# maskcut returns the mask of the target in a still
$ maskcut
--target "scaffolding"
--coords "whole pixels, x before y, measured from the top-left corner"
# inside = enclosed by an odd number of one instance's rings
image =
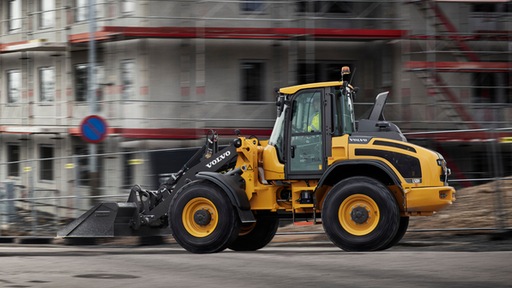
[[[420,128],[426,130],[430,129],[437,130],[450,128],[450,124],[456,123],[459,129],[470,129],[506,127],[510,125],[511,91],[510,73],[512,69],[510,62],[511,58],[510,43],[511,35],[509,1],[495,1],[456,1],[408,1],[406,10],[411,19],[421,18],[425,26],[413,25],[407,37],[407,45],[404,45],[404,67],[426,88],[425,121],[433,121],[437,124]],[[481,30],[485,23],[494,23],[494,30]],[[487,7],[496,12],[485,12],[479,11]],[[451,13],[449,18],[446,10]],[[407,121],[415,119],[403,119]]]
[[[270,134],[276,116],[273,88],[318,81],[338,80],[340,65],[349,65],[355,73],[354,84],[363,88],[356,99],[357,118],[364,117],[379,91],[391,90],[385,117],[401,126],[410,141],[440,151],[448,158],[460,186],[479,184],[479,179],[510,176],[512,156],[510,145],[512,117],[512,68],[511,61],[512,17],[510,1],[362,0],[335,1],[259,0],[138,1],[96,0],[97,29],[94,33],[102,69],[97,93],[99,114],[109,121],[109,141],[98,155],[105,155],[105,170],[113,173],[124,164],[115,159],[127,149],[137,154],[133,159],[144,159],[136,170],[144,182],[149,169],[147,151],[162,148],[192,147],[198,144],[211,127],[227,142],[234,137],[234,129],[241,128],[241,134],[267,138]],[[43,135],[55,144],[57,157],[73,157],[72,146],[80,141],[79,123],[89,112],[88,106],[77,98],[77,65],[85,68],[90,34],[85,1],[56,0],[53,8],[41,7],[33,1],[1,1],[0,56],[2,100],[0,104],[0,141],[5,144],[13,134],[20,137],[21,161],[39,160],[36,138]],[[226,65],[222,58],[244,58],[237,52],[252,48],[255,54],[247,63],[265,68],[264,98],[255,100],[244,99],[238,72],[227,75],[214,71]],[[53,101],[46,101],[41,98],[39,67],[54,67]],[[52,187],[58,191],[79,191],[77,174],[68,169],[58,174],[63,180]],[[16,182],[25,187],[43,185],[45,189],[54,184],[34,181],[37,175],[21,173]],[[16,103],[11,103],[10,70],[19,80]],[[137,69],[133,83],[124,82],[121,64],[125,70]],[[19,3],[20,15],[7,13],[10,3]],[[113,184],[101,188],[106,191],[121,191],[121,187]],[[172,57],[157,61],[152,54]],[[226,87],[223,78],[230,78],[232,87]],[[170,73],[169,79],[157,78],[162,73]],[[22,167],[36,170],[39,163]],[[5,176],[5,165],[0,165],[0,174]],[[79,163],[63,161],[65,165]],[[500,163],[493,157],[504,158]]]

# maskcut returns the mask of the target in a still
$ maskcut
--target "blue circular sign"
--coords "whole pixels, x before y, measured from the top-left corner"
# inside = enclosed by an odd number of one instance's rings
[[[102,141],[106,137],[107,133],[107,129],[108,127],[106,121],[101,117],[97,115],[90,115],[82,120],[80,127],[81,136],[84,141],[91,143],[97,143]]]

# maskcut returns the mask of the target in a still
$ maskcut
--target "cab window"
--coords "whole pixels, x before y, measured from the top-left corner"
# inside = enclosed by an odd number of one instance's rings
[[[322,90],[306,91],[301,93],[294,99],[293,104],[291,124],[290,153],[290,172],[310,172],[322,170],[322,157],[323,153],[322,148],[322,104],[321,100]]]

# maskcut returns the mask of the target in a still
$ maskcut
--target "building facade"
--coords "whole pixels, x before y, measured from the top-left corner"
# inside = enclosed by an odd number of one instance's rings
[[[2,179],[14,181],[20,192],[28,195],[87,196],[126,193],[129,186],[137,182],[155,189],[154,175],[163,172],[151,162],[153,150],[199,146],[208,128],[217,129],[225,144],[234,137],[234,128],[247,135],[268,136],[275,117],[275,88],[311,82],[339,80],[341,66],[349,66],[354,74],[352,84],[361,88],[356,100],[358,117],[365,117],[378,92],[391,91],[386,112],[386,119],[395,122],[406,132],[423,132],[407,136],[411,141],[445,151],[454,165],[456,178],[465,179],[488,176],[489,163],[485,161],[488,139],[509,139],[510,130],[484,130],[510,127],[512,122],[511,57],[511,4],[507,1],[266,1],[209,1],[143,1],[97,0],[92,11],[87,0],[0,0],[1,33],[0,46],[0,174]],[[80,123],[91,111],[90,94],[96,97],[96,113],[107,120],[109,127],[107,140],[95,146],[97,157],[89,158],[91,146],[80,137]],[[499,141],[499,152],[503,160],[501,174],[512,173],[510,147]],[[77,204],[70,200],[60,200],[59,206],[89,207],[88,200]],[[94,35],[96,63],[89,63],[90,43]],[[95,32],[91,33],[90,12],[95,15]],[[476,139],[481,139],[484,144],[467,146]],[[459,130],[449,134],[426,132]],[[94,66],[93,77],[88,74],[89,66]],[[91,168],[90,161],[95,161],[97,168]]]

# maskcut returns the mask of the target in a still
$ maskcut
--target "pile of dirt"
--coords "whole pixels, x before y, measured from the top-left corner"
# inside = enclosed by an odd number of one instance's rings
[[[460,189],[456,191],[456,201],[446,209],[433,216],[425,217],[411,217],[410,222],[409,229],[435,229],[458,228],[490,228],[503,226],[509,228],[512,224],[512,180],[497,180],[482,185]]]
[[[54,236],[61,227],[56,224],[60,221],[53,214],[41,211],[37,211],[37,213],[33,213],[33,211],[18,207],[16,207],[16,213],[9,224],[3,224],[0,228],[0,235],[12,237],[19,236],[31,236],[35,235],[42,236]]]

